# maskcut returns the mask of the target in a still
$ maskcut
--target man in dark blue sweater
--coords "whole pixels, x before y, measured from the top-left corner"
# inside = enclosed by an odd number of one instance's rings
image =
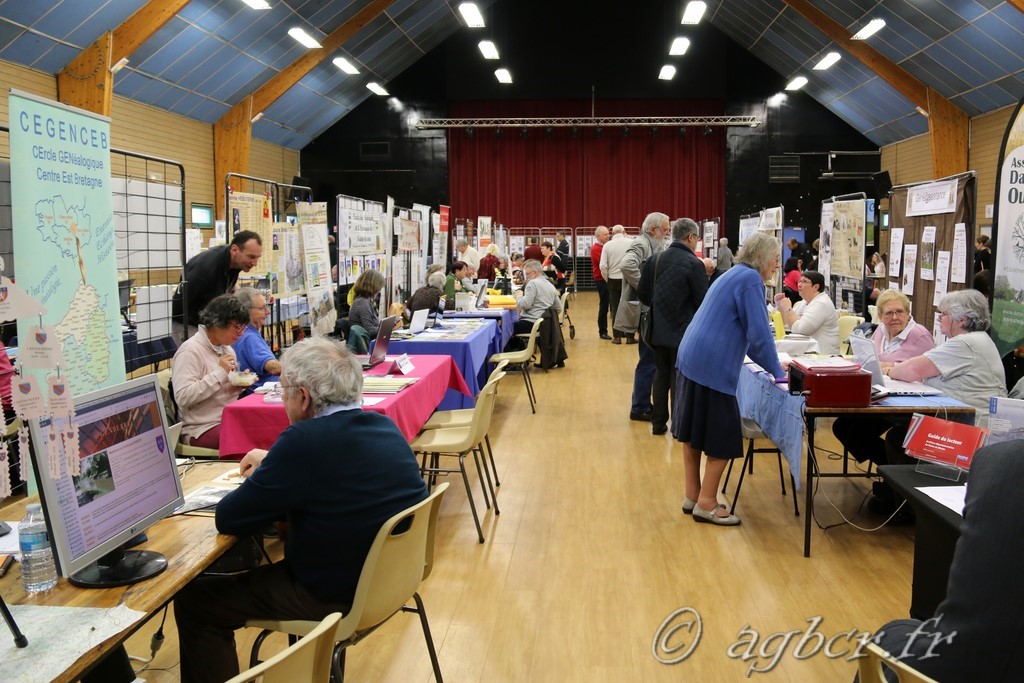
[[[361,410],[362,373],[360,364],[343,344],[322,337],[303,340],[284,353],[281,381],[290,425],[268,451],[252,450],[240,463],[241,473],[249,478],[216,506],[217,531],[240,536],[259,532],[272,522],[284,520],[285,560],[237,576],[200,578],[190,584],[175,598],[175,615],[179,632],[182,681],[224,681],[240,671],[233,632],[251,618],[318,620],[335,611],[349,611],[363,562],[381,525],[392,516],[428,497],[414,454],[390,418]]]

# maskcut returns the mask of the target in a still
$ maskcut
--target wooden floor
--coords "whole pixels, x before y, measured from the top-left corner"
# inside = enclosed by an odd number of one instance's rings
[[[520,376],[512,373],[501,383],[490,435],[501,475],[500,516],[484,515],[486,544],[478,544],[461,480],[454,478],[442,508],[433,574],[421,589],[447,681],[739,681],[749,674],[764,681],[850,681],[857,666],[842,654],[853,647],[847,637],[854,632],[873,631],[890,619],[908,615],[913,545],[913,528],[887,528],[871,533],[848,526],[813,531],[811,559],[802,557],[803,517],[794,517],[790,487],[782,498],[774,455],[758,455],[754,475],[747,477],[737,512],[744,521],[740,528],[720,528],[696,523],[680,512],[683,486],[682,447],[668,436],[651,436],[649,425],[628,420],[636,346],[616,346],[597,337],[595,293],[580,293],[569,312],[578,334],[568,345],[567,368],[533,374],[540,405],[532,416]],[[429,663],[416,615],[401,615],[348,653],[347,680],[411,683],[431,680]],[[883,520],[859,509],[869,489],[866,480],[824,480],[816,495],[816,519],[824,526],[842,521],[840,511],[863,527],[875,527]],[[166,643],[153,665],[170,669],[140,674],[148,681],[177,681],[177,643],[171,615]],[[129,653],[147,657],[155,620],[129,641]],[[688,657],[676,664],[659,663],[652,650],[656,632],[666,623],[660,657]],[[826,424],[819,427],[819,447],[834,445]],[[239,651],[247,654],[253,633],[239,632]],[[806,637],[798,654],[797,643],[808,629],[822,636]],[[835,635],[829,658],[820,645]],[[839,468],[835,458],[821,467]]]

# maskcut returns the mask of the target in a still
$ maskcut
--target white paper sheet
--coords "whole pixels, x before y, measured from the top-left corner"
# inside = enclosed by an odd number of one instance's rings
[[[923,232],[919,249],[920,273],[922,280],[934,280],[934,275],[935,243],[936,239],[936,226],[924,226]]]
[[[962,516],[965,503],[965,499],[967,488],[966,484],[958,486],[917,487],[917,490],[958,514]]]
[[[912,296],[914,292],[914,288],[916,272],[917,254],[918,246],[915,244],[905,244],[903,256],[904,264],[904,274],[902,284],[902,292],[908,296]]]
[[[933,305],[938,307],[940,299],[947,293],[947,282],[950,265],[950,252],[946,251],[940,251],[937,253],[936,266],[936,275]]]
[[[890,278],[898,278],[900,274],[903,250],[904,232],[904,228],[892,228],[890,231],[890,248],[889,252],[890,258],[888,274]]]
[[[966,227],[964,223],[957,223],[954,227],[954,239],[952,251],[951,270],[951,281],[957,283],[965,283],[968,268],[967,257],[967,248]]]

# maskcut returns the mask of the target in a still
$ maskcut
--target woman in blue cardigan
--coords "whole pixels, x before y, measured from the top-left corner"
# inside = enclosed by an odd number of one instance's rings
[[[726,526],[740,525],[739,518],[728,513],[717,497],[721,476],[729,459],[743,456],[740,416],[735,393],[745,354],[781,381],[786,376],[779,361],[767,315],[764,281],[774,278],[778,268],[781,246],[778,239],[766,233],[758,232],[746,239],[735,258],[735,265],[713,283],[687,329],[679,346],[676,361],[677,377],[675,405],[683,408],[673,412],[672,434],[684,447],[685,495],[682,512],[693,515],[694,521]],[[701,453],[708,455],[703,481],[700,475]]]

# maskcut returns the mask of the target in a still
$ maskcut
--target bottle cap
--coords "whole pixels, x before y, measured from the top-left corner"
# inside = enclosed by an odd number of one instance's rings
[[[34,503],[26,505],[26,512],[32,513],[41,511],[41,503]]]

